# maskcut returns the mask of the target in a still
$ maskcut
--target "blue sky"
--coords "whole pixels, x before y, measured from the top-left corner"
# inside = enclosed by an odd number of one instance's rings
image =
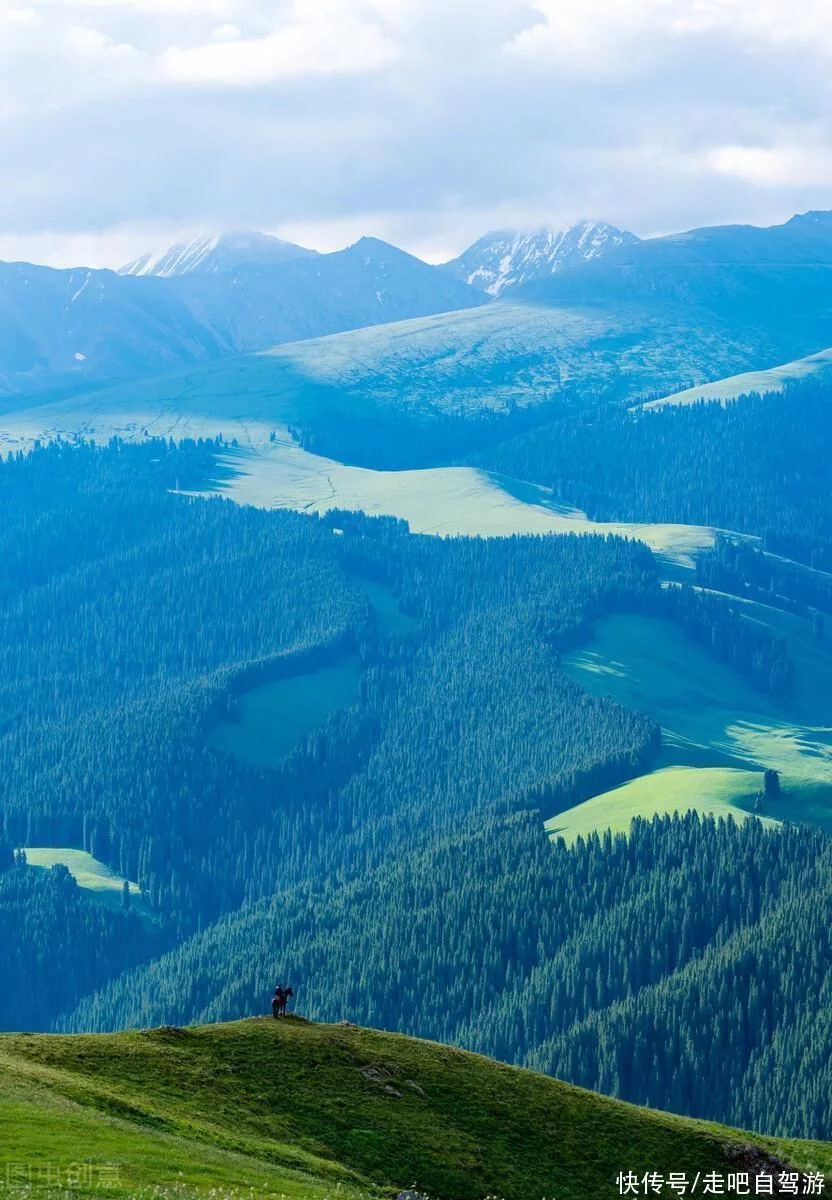
[[[182,233],[257,227],[327,250],[372,232],[434,260],[453,255],[489,227],[564,224],[582,217],[603,218],[644,235],[723,221],[773,222],[810,207],[832,208],[832,4],[827,0],[342,0],[0,0],[0,257],[111,266]]]

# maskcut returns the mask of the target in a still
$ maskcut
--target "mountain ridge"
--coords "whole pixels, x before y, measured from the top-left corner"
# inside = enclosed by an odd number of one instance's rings
[[[45,388],[78,388],[161,374],[240,353],[262,351],[276,345],[387,322],[478,306],[485,302],[483,295],[407,253],[370,238],[335,254],[296,256],[280,262],[241,263],[223,270],[203,264],[178,274],[128,274],[93,268],[60,269],[23,263],[0,265],[0,394],[35,392]]]
[[[330,254],[308,253],[265,235],[227,235],[227,240],[207,239],[136,275],[89,268],[62,270],[22,263],[0,265],[0,394],[15,395],[63,389],[76,392],[105,384],[151,377],[277,346],[416,318],[437,317],[449,327],[468,310],[488,305],[502,293],[506,323],[530,307],[555,309],[569,326],[569,309],[602,316],[611,328],[633,328],[627,343],[608,343],[623,371],[644,339],[667,325],[691,327],[696,342],[729,341],[739,348],[732,360],[681,370],[670,391],[712,378],[792,360],[832,344],[832,213],[798,214],[777,227],[717,226],[642,241],[609,225],[583,221],[567,235],[544,231],[514,240],[487,235],[456,261],[437,267],[371,236]],[[525,343],[527,322],[521,319],[509,340],[520,371],[541,358],[537,343]],[[550,376],[564,380],[560,362],[548,358],[538,385],[545,391]],[[459,354],[436,365],[440,375],[456,369]],[[504,387],[514,366],[500,364],[498,382]],[[663,337],[662,353],[673,353],[673,333]],[[250,238],[266,255],[251,260]],[[566,372],[576,387],[579,378],[567,362]]]

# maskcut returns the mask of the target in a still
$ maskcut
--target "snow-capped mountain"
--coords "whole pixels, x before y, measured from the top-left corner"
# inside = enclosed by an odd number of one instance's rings
[[[493,231],[482,237],[457,258],[443,265],[443,269],[454,275],[457,279],[497,297],[509,288],[553,275],[564,267],[569,267],[601,257],[616,247],[637,242],[636,236],[603,222],[584,221],[559,231],[544,227],[534,231]]]
[[[120,268],[119,274],[126,275],[173,277],[194,274],[211,274],[246,266],[271,266],[302,258],[316,257],[318,253],[270,235],[257,232],[235,232],[216,235],[203,235],[147,253]]]

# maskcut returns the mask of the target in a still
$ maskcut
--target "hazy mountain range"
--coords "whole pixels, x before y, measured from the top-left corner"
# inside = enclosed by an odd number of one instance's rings
[[[58,270],[24,263],[0,264],[0,393],[11,395],[164,374],[180,368],[341,332],[470,309],[505,298],[511,302],[498,320],[515,342],[516,305],[561,310],[607,313],[616,327],[625,313],[631,350],[647,327],[654,343],[665,324],[697,330],[697,343],[713,338],[740,347],[737,356],[719,355],[720,372],[770,366],[832,345],[832,213],[806,213],[776,227],[723,226],[645,240],[601,222],[582,222],[566,230],[487,234],[453,261],[436,267],[375,238],[364,238],[345,250],[323,255],[265,234],[243,233],[201,237],[149,252],[118,270]],[[513,345],[512,355],[539,354],[539,346]],[[678,346],[679,361],[689,357],[691,346]],[[680,385],[695,377],[680,370]]]
[[[184,366],[339,331],[479,305],[488,297],[414,257],[376,239],[365,238],[343,251],[324,256],[302,251],[278,261],[283,244],[269,238],[213,239],[149,255],[119,272],[86,269],[58,270],[27,264],[0,264],[0,392],[9,393],[162,373]]]

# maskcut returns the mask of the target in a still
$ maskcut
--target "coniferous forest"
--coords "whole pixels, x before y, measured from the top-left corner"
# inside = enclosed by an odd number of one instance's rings
[[[832,474],[828,449],[830,388],[827,382],[810,380],[788,386],[783,397],[753,394],[731,403],[707,401],[649,409],[610,404],[594,406],[503,439],[496,447],[479,453],[474,460],[488,468],[552,488],[555,498],[583,509],[592,519],[684,522],[762,536],[768,550],[828,571],[832,560],[832,516],[828,503]]]
[[[777,1133],[832,1137],[832,1020],[829,1015],[832,841],[819,830],[685,815],[636,821],[629,833],[549,841],[542,821],[650,770],[662,757],[663,734],[652,717],[583,689],[562,662],[605,617],[627,613],[662,617],[775,705],[789,698],[797,672],[785,643],[746,619],[731,594],[775,592],[781,607],[817,616],[829,602],[817,565],[831,540],[814,488],[829,466],[818,454],[805,495],[783,475],[705,479],[698,509],[670,491],[652,491],[656,519],[713,521],[767,538],[759,547],[722,537],[698,565],[697,585],[664,586],[654,556],[643,543],[613,535],[443,539],[412,535],[403,521],[335,511],[325,517],[249,508],[197,495],[219,472],[220,441],[53,445],[0,462],[0,930],[11,986],[0,990],[0,1028],[95,1030],[260,1013],[278,977],[294,983],[310,1017],[345,1019],[449,1041],[634,1101]],[[570,489],[587,480],[583,502],[600,515],[622,517],[651,491],[647,465],[680,439],[707,458],[731,421],[744,437],[767,423],[787,456],[790,436],[753,397],[739,406],[609,418],[609,448],[626,435],[640,470],[618,471],[614,497],[591,421],[573,431]],[[105,905],[61,868],[30,866],[29,847],[73,847],[141,890],[141,900]],[[291,696],[299,731],[265,758],[247,743],[251,705]],[[547,434],[538,430],[494,450],[492,466],[542,480],[547,470]],[[794,492],[783,523],[769,521],[779,488]],[[794,419],[810,421],[818,398],[809,388]]]

